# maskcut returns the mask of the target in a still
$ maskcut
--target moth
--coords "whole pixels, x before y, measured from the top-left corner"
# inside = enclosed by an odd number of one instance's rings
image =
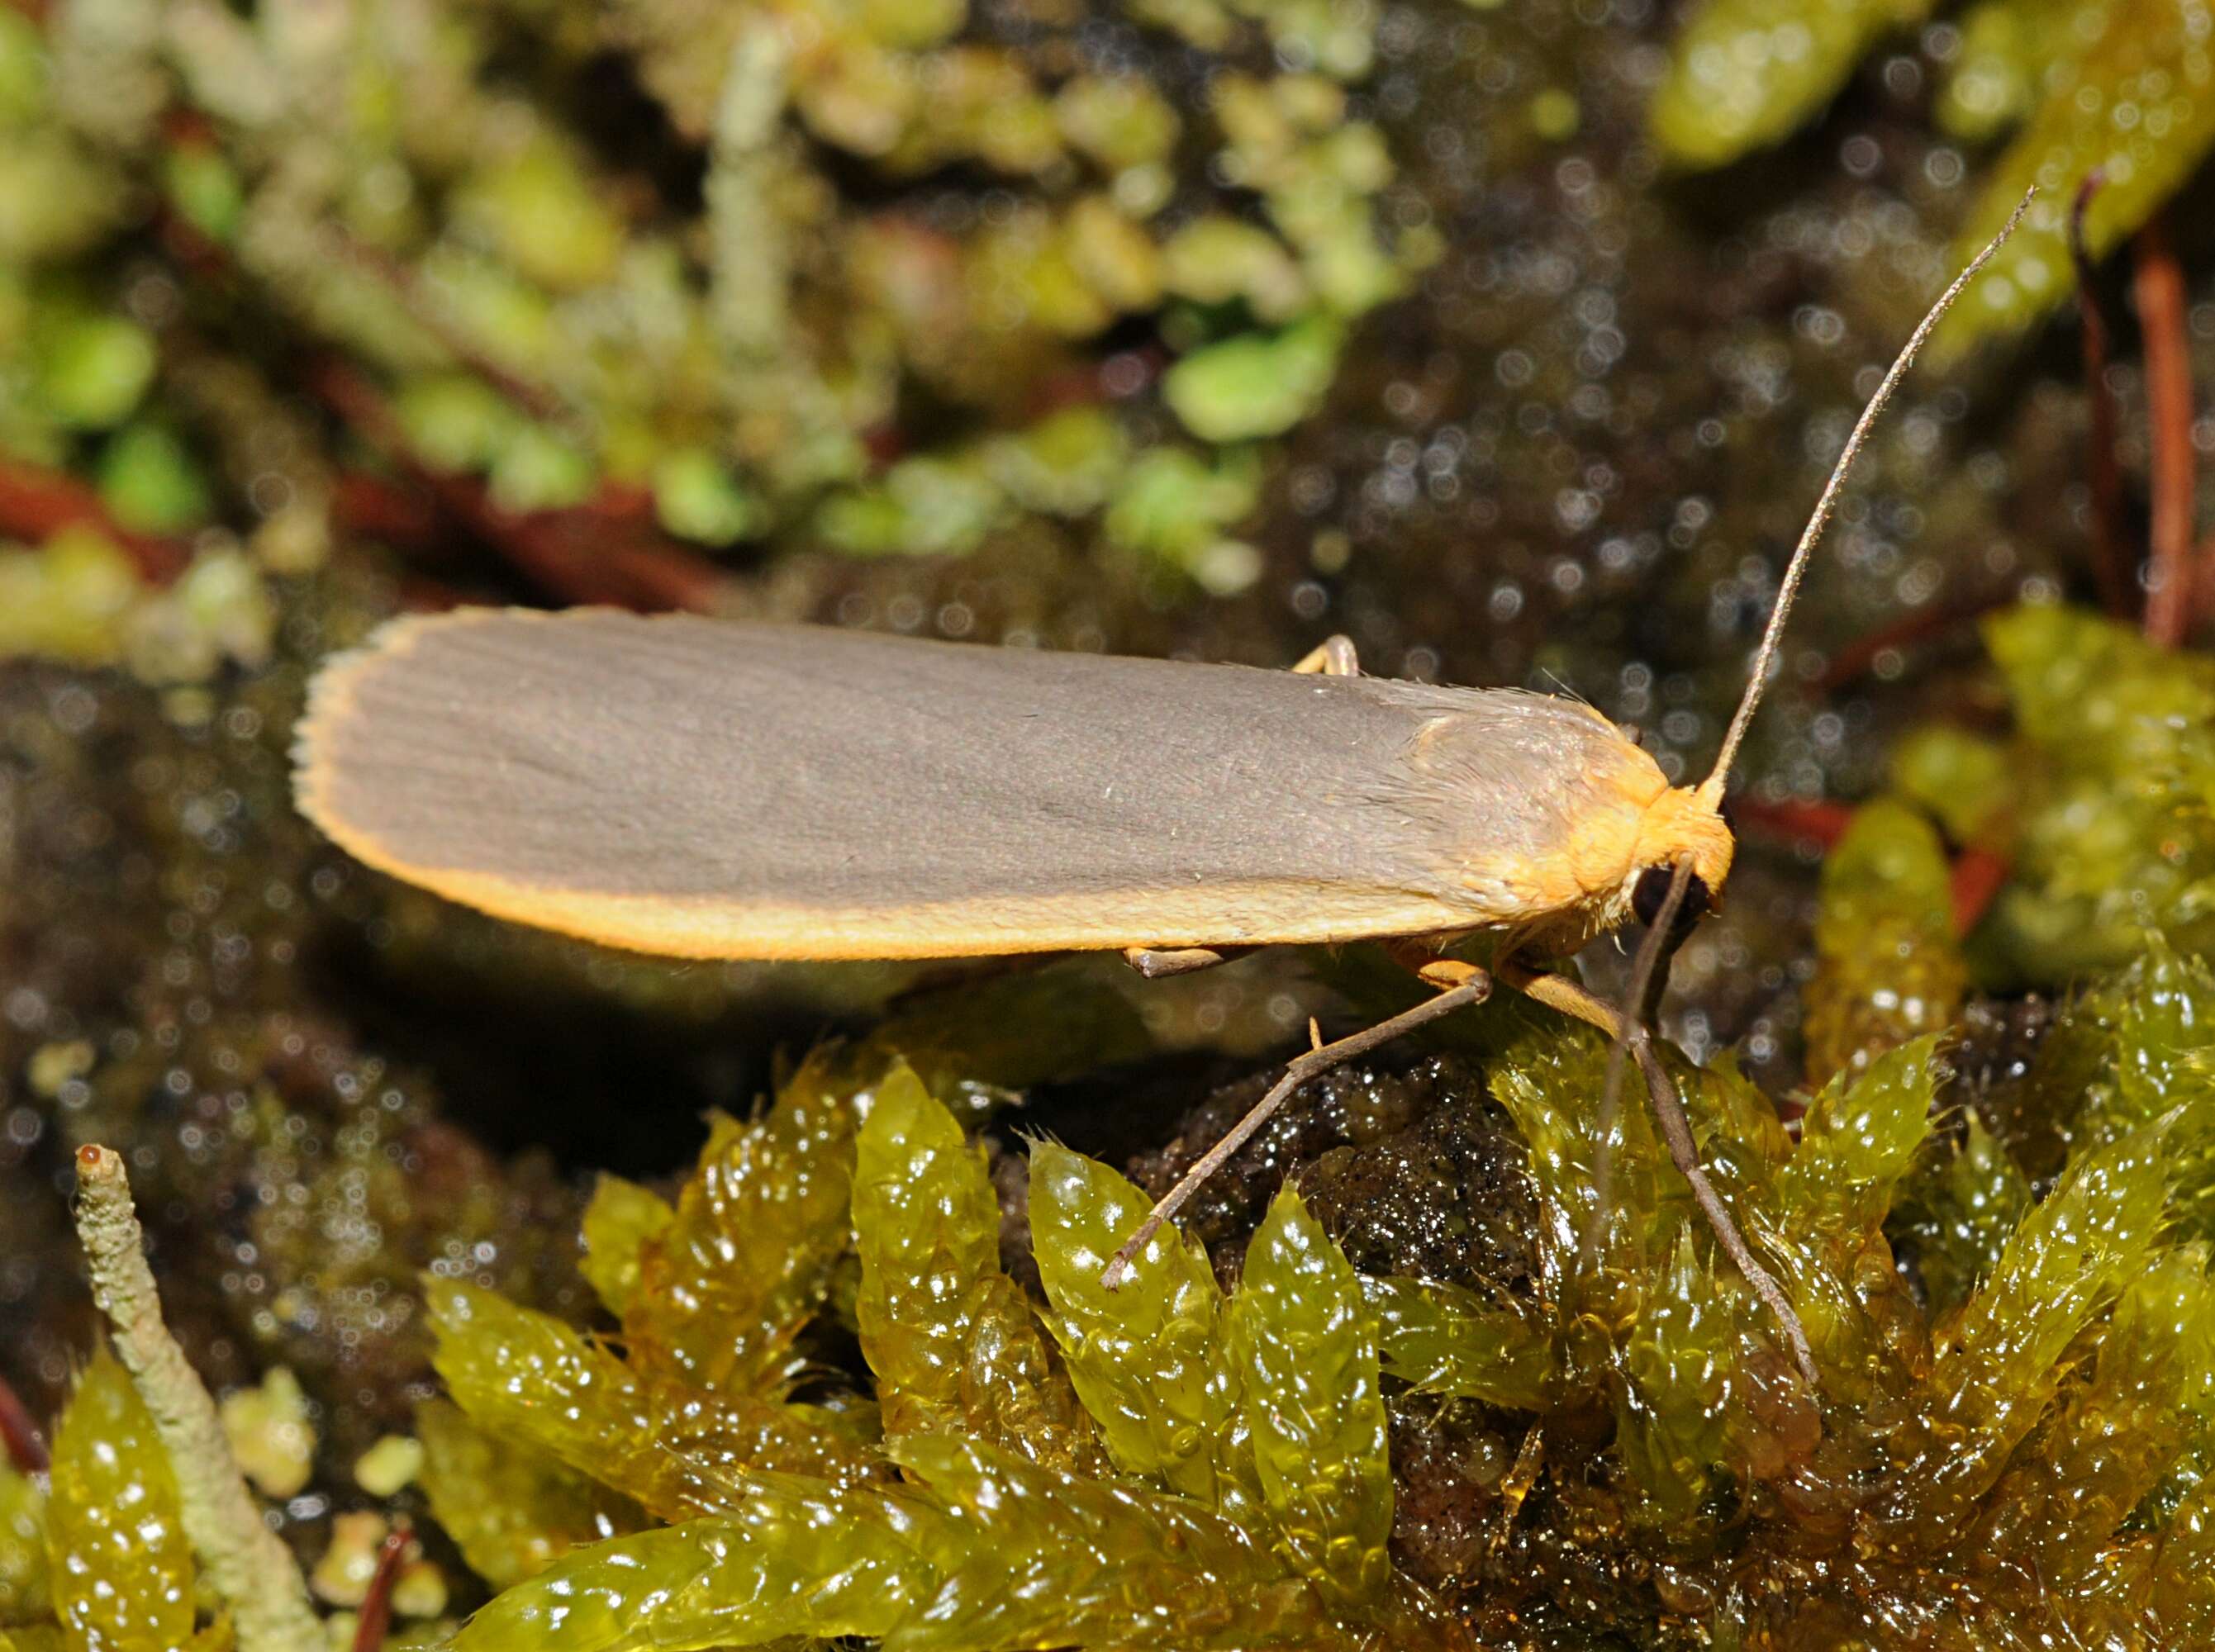
[[[1449,688],[1365,677],[1341,638],[1288,670],[1006,649],[675,615],[479,609],[397,620],[318,673],[297,739],[297,800],[311,821],[366,865],[494,915],[641,951],[690,958],[886,959],[1116,949],[1149,974],[1207,965],[1230,949],[1383,940],[1439,994],[1374,1029],[1309,1051],[1135,1233],[1110,1270],[1118,1274],[1186,1196],[1305,1078],[1505,984],[1609,1031],[1643,1069],[1669,1148],[1723,1245],[1785,1328],[1804,1371],[1813,1364],[1789,1303],[1745,1244],[1704,1173],[1678,1101],[1640,1022],[1543,964],[1640,917],[1655,937],[1721,901],[1735,847],[1721,809],[1727,773],[1769,677],[1795,595],[1865,435],[1939,317],[2022,217],[2022,206],[1924,317],[1860,417],[1795,552],[1715,766],[1697,784],[1672,786],[1652,755],[1588,705],[1522,690]],[[1489,970],[1444,954],[1475,931],[1494,939]]]

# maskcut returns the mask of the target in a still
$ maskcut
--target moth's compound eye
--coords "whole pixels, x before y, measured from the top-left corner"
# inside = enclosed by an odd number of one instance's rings
[[[1658,919],[1676,869],[1669,866],[1651,866],[1641,873],[1633,892],[1633,908],[1639,922],[1650,927]],[[1690,875],[1674,921],[1678,929],[1687,928],[1710,909],[1711,896],[1706,884],[1696,872]]]

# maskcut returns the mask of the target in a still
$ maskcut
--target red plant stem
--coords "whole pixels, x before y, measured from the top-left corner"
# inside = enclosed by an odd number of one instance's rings
[[[9,1462],[19,1474],[31,1476],[46,1473],[51,1465],[47,1447],[30,1413],[11,1386],[0,1378],[0,1444],[3,1444]]]
[[[380,249],[333,228],[334,244],[348,260],[378,278],[390,289],[411,317],[463,365],[535,420],[556,424],[568,421],[570,411],[554,390],[510,370],[485,353],[425,293],[414,268]]]
[[[2138,607],[2134,573],[2125,528],[2122,479],[2118,449],[2118,414],[2107,375],[2113,337],[2095,292],[2094,265],[2083,238],[2083,219],[2091,200],[2105,180],[2101,172],[2095,168],[2079,187],[2070,217],[2069,242],[2077,278],[2076,299],[2080,321],[2083,376],[2088,400],[2088,480],[2093,505],[2094,573],[2104,608],[2113,616],[2126,619]]]
[[[437,540],[440,524],[435,508],[420,494],[387,478],[362,472],[347,472],[336,477],[330,502],[334,523],[343,532],[407,547],[425,546]]]
[[[352,1644],[352,1652],[380,1652],[390,1627],[392,1595],[403,1564],[414,1547],[412,1529],[403,1520],[396,1523],[381,1545],[377,1568],[359,1609],[356,1631]]]
[[[1989,849],[1973,847],[1964,849],[1953,861],[1949,889],[1955,934],[1965,936],[1974,928],[2007,880],[2012,868],[2006,859]]]
[[[1811,687],[1818,699],[1849,686],[1869,672],[1879,657],[1887,651],[1904,648],[1942,633],[2004,605],[2009,599],[2002,596],[1986,595],[1917,609],[1839,648]]]
[[[2133,284],[2144,341],[2151,447],[2151,578],[2144,621],[2145,635],[2163,647],[2177,648],[2185,639],[2195,604],[2194,555],[2194,464],[2191,432],[2193,413],[2183,276],[2163,217],[2156,217],[2135,237]]]
[[[44,540],[66,526],[84,526],[96,530],[127,553],[148,583],[165,584],[180,573],[190,560],[190,550],[179,540],[128,530],[115,521],[95,490],[73,477],[28,465],[0,460],[0,534],[34,541]]]
[[[310,368],[307,379],[314,393],[372,448],[399,467],[447,513],[467,527],[550,594],[568,603],[607,603],[649,612],[680,609],[709,613],[721,605],[727,578],[704,559],[653,532],[643,518],[649,504],[630,490],[609,489],[601,499],[574,509],[517,514],[500,506],[476,479],[439,474],[416,459],[397,419],[377,389],[350,364],[328,357]]]
[[[1835,846],[1846,829],[1854,811],[1848,805],[1835,802],[1789,800],[1772,801],[1741,797],[1732,801],[1731,811],[1742,835],[1774,841],[1811,844],[1826,850]]]

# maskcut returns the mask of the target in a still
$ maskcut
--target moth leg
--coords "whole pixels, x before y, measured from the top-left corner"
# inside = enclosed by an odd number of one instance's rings
[[[1658,1126],[1673,1164],[1684,1178],[1721,1246],[1783,1329],[1801,1371],[1812,1387],[1819,1385],[1811,1349],[1798,1317],[1774,1276],[1755,1258],[1699,1161],[1698,1148],[1676,1086],[1660,1061],[1644,1025],[1623,1019],[1617,1010],[1562,975],[1533,970],[1510,958],[1497,965],[1500,977],[1535,1000],[1588,1024],[1626,1044],[1644,1077]]]
[[[1160,949],[1135,946],[1124,949],[1121,955],[1126,964],[1147,980],[1197,972],[1222,964],[1253,949],[1242,947]]]
[[[1101,1275],[1102,1283],[1110,1289],[1119,1287],[1129,1273],[1132,1261],[1200,1188],[1263,1125],[1288,1096],[1310,1080],[1454,1010],[1482,1001],[1492,991],[1492,977],[1470,965],[1468,976],[1427,1001],[1345,1038],[1316,1046],[1292,1061],[1259,1102],[1185,1172],[1116,1252]]]
[[[1439,990],[1449,989],[1484,973],[1477,965],[1441,955],[1438,948],[1445,942],[1441,938],[1410,938],[1385,939],[1381,944],[1388,957],[1426,983]]]
[[[1360,675],[1355,646],[1351,639],[1342,634],[1335,634],[1325,640],[1289,669],[1296,674],[1318,674],[1334,676],[1353,677]]]

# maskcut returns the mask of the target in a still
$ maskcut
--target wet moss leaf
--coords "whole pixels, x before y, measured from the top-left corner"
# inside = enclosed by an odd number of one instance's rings
[[[1380,1595],[1390,1572],[1386,1546],[1392,1522],[1392,1485],[1386,1442],[1386,1417],[1378,1383],[1377,1332],[1352,1266],[1289,1185],[1279,1192],[1251,1242],[1230,1317],[1230,1334],[1242,1379],[1242,1407],[1261,1486],[1263,1506],[1292,1565],[1338,1601],[1365,1602]]]
[[[49,1576],[53,1609],[73,1652],[172,1652],[192,1641],[194,1624],[193,1566],[175,1478],[150,1413],[120,1364],[103,1346],[83,1371],[55,1435],[46,1521]]]
[[[1904,1188],[1888,1227],[1911,1249],[1933,1322],[1944,1320],[1996,1268],[2005,1244],[2031,1203],[2030,1184],[2003,1145],[1973,1111],[1967,1116],[1964,1140],[1927,1158]]]
[[[1112,1292],[1100,1282],[1108,1261],[1149,1211],[1151,1201],[1118,1172],[1043,1140],[1031,1152],[1030,1206],[1034,1254],[1053,1312],[1048,1321],[1085,1408],[1099,1423],[1108,1451],[1126,1472],[1154,1477],[1206,1505],[1242,1509],[1251,1503],[1251,1457],[1224,1326],[1224,1303],[1204,1252],[1170,1225],[1160,1230],[1134,1260],[1132,1276]]]
[[[2197,1435],[2215,1383],[2215,1292],[2209,1289],[2206,1246],[2194,1244],[2166,1251],[2125,1288],[2086,1380],[2072,1386],[2040,1431],[2038,1451],[2022,1453],[1996,1488],[1981,1529],[1994,1545],[2034,1557],[2044,1576],[2065,1588],[2089,1573],[2120,1528]]]
[[[2033,184],[2042,191],[2021,227],[1939,328],[1933,347],[1941,353],[1956,352],[1984,337],[2015,332],[2068,301],[2075,285],[2066,229],[2076,188],[2096,168],[2106,180],[2084,214],[2084,236],[2089,254],[2098,259],[2145,223],[2194,172],[2215,140],[2215,58],[2207,48],[2215,18],[2203,0],[2111,0],[2096,15],[2100,26],[2080,43],[2068,28],[2047,32],[2063,45],[2059,61],[2046,76],[2028,121],[2004,154],[1962,228],[1952,258],[1958,265],[1989,240]]]
[[[909,1617],[936,1586],[939,1569],[927,1555],[938,1517],[904,1498],[835,1488],[797,1476],[742,1475],[730,1481],[725,1513],[575,1551],[531,1582],[505,1591],[469,1621],[451,1643],[455,1652],[678,1652],[721,1646],[757,1646],[787,1637],[885,1636]]]
[[[2215,662],[2201,655],[2156,649],[2134,630],[2090,614],[2047,606],[2021,606],[1986,621],[1985,641],[2003,678],[2018,728],[2016,760],[2020,799],[2012,876],[1977,935],[1980,977],[2058,986],[2089,972],[2125,966],[2140,954],[2148,929],[2161,928],[2182,951],[2202,954],[2215,946]]]
[[[1967,984],[1967,970],[1954,933],[1949,865],[1936,828],[1917,811],[1900,803],[1881,799],[1856,810],[1848,829],[1824,860],[1816,931],[1817,972],[1807,992],[1807,1075],[1810,1084],[1821,1085],[1905,1040],[1948,1027],[1959,1018]]]
[[[861,1270],[856,1311],[863,1351],[875,1374],[886,1433],[894,1435],[954,1427],[1052,1466],[1096,1471],[1106,1467],[1095,1430],[1065,1372],[1053,1358],[1028,1299],[999,1269],[999,1205],[979,1149],[966,1143],[957,1122],[904,1063],[898,1063],[877,1088],[858,1141],[853,1220]]]
[[[425,1452],[419,1478],[433,1516],[455,1543],[473,1570],[496,1588],[503,1588],[538,1574],[571,1549],[644,1527],[646,1517],[635,1504],[543,1453],[500,1438],[477,1427],[451,1402],[438,1398],[417,1407],[414,1432]]]
[[[0,1462],[0,1623],[21,1623],[46,1615],[48,1610],[46,1539],[46,1494],[34,1479]]]
[[[1116,1483],[1058,1474],[970,1441],[935,1435],[899,1442],[893,1454],[964,1529],[959,1554],[925,1611],[885,1638],[885,1652],[982,1652],[990,1648],[1176,1646],[1194,1650],[1290,1643],[1328,1645],[1329,1617],[1317,1594],[1242,1527],[1190,1500]]]
[[[1681,1179],[1667,1163],[1633,1074],[1626,1070],[1607,1143],[1610,1193],[1604,1202],[1598,1192],[1608,1056],[1605,1039],[1581,1025],[1525,1020],[1488,1071],[1491,1092],[1509,1113],[1530,1148],[1530,1172],[1548,1211],[1539,1235],[1553,1268],[1567,1279],[1582,1275],[1574,1255],[1587,1231],[1597,1234],[1606,1276],[1617,1281],[1639,1278],[1655,1265],[1690,1200]]]
[[[1703,1505],[1726,1475],[1725,1441],[1735,1388],[1738,1337],[1730,1300],[1694,1252],[1690,1226],[1679,1229],[1660,1288],[1647,1294],[1647,1308],[1632,1329],[1624,1350],[1625,1385],[1617,1410],[1624,1465],[1642,1496],[1632,1507],[1635,1518],[1668,1531],[1678,1541],[1690,1538]]]
[[[667,1518],[681,1518],[721,1507],[722,1482],[730,1473],[754,1470],[815,1472],[835,1483],[868,1478],[876,1470],[858,1444],[822,1425],[807,1409],[745,1395],[720,1395],[658,1375],[641,1375],[569,1325],[466,1282],[432,1278],[424,1288],[437,1342],[432,1361],[457,1403],[479,1426],[541,1450]]]
[[[790,1340],[822,1305],[836,1265],[848,1248],[855,1119],[849,1091],[833,1082],[835,1058],[826,1052],[811,1058],[785,1086],[765,1116],[748,1124],[719,1118],[667,1228],[640,1246],[639,1276],[623,1326],[635,1362],[709,1389],[766,1392],[790,1374]]]
[[[1839,1070],[1810,1106],[1804,1118],[1800,1145],[1779,1178],[1782,1224],[1795,1234],[1867,1235],[1874,1230],[1892,1205],[1895,1189],[1911,1169],[1928,1135],[1936,1086],[1936,1055],[1940,1035],[1934,1031],[1881,1055],[1857,1074]]]
[[[1382,1368],[1422,1392],[1473,1398],[1506,1410],[1538,1410],[1544,1402],[1554,1364],[1550,1339],[1537,1312],[1512,1302],[1489,1304],[1462,1287],[1413,1279],[1365,1277],[1360,1281],[1365,1297],[1377,1321]]]
[[[1776,5],[1762,0],[1704,0],[1682,21],[1671,47],[1668,70],[1649,113],[1650,131],[1669,162],[1684,168],[1714,168],[1780,140],[1820,111],[1871,47],[1886,35],[1917,23],[1930,11],[1930,0],[1807,0]]]
[[[675,1211],[660,1195],[618,1176],[604,1172],[596,1183],[593,1196],[582,1219],[583,1259],[580,1269],[605,1307],[620,1319],[633,1304],[640,1276],[641,1251],[647,1243],[659,1238],[674,1220]]]
[[[877,1378],[888,1434],[931,1427],[956,1404],[982,1286],[998,1273],[998,1207],[979,1149],[969,1145],[953,1116],[928,1093],[912,1069],[899,1062],[879,1087],[858,1140],[851,1212],[862,1273],[856,1310],[863,1352]]]
[[[2005,1245],[1991,1278],[1967,1304],[1893,1439],[1896,1468],[1875,1512],[1881,1523],[1914,1541],[1933,1545],[1960,1534],[2055,1390],[2064,1352],[2095,1313],[2111,1304],[2144,1266],[2162,1227],[2173,1118],[2141,1127],[2078,1161],[2059,1189],[2028,1215]]]

